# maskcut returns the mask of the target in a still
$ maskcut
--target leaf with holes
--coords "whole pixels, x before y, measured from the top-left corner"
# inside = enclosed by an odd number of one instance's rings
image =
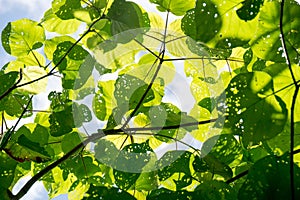
[[[226,104],[227,108],[225,108],[227,114],[227,118],[225,122],[224,127],[228,129],[227,131],[236,135],[240,135],[245,146],[257,144],[262,141],[270,139],[274,137],[282,131],[287,119],[287,109],[284,102],[277,96],[273,95],[273,82],[271,76],[264,72],[253,72],[247,73],[240,74],[233,78],[226,89]]]
[[[2,44],[6,52],[14,56],[21,56],[29,54],[32,50],[36,49],[41,47],[45,39],[45,35],[43,27],[38,24],[37,22],[27,19],[23,19],[8,23],[7,25],[2,32]]]

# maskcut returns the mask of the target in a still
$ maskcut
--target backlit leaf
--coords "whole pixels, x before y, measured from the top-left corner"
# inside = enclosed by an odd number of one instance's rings
[[[232,79],[226,90],[226,103],[228,107],[226,110],[228,116],[224,126],[231,129],[230,132],[234,134],[241,135],[243,139],[242,140],[245,145],[252,145],[274,137],[283,130],[287,117],[287,110],[284,102],[279,97],[274,95],[270,96],[266,96],[272,93],[273,89],[273,83],[271,77],[267,74],[263,72],[255,72],[249,73],[240,74]],[[261,116],[258,119],[257,115]]]
[[[14,56],[18,56],[27,55],[30,51],[35,49],[41,47],[40,43],[43,43],[45,39],[45,35],[43,27],[38,24],[37,22],[27,19],[22,19],[12,22],[8,23],[4,30],[2,32],[2,44],[7,53],[8,53]]]
[[[195,1],[193,0],[150,0],[151,3],[154,3],[158,5],[158,7],[157,5],[158,10],[165,12],[163,11],[169,11],[175,15],[176,15],[180,16],[185,14],[185,12],[195,7]]]

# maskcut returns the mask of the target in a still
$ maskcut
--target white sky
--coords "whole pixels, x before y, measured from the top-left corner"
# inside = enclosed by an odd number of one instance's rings
[[[38,21],[42,18],[43,14],[51,5],[51,0],[0,0],[0,30],[1,32],[8,22],[14,21],[18,19],[25,18],[29,18]],[[48,199],[48,195],[41,182],[36,183],[28,193],[21,200],[41,200]],[[1,45],[0,52],[0,68],[9,61],[14,59],[6,53],[3,49]],[[140,4],[144,4],[144,9],[151,12],[157,12],[154,4],[149,4],[147,0],[130,0]],[[29,180],[29,176],[21,179],[19,187]],[[56,200],[64,200],[68,198],[64,195],[61,196],[54,199]],[[13,191],[15,192],[17,190],[17,186]],[[296,0],[299,4],[300,0]]]

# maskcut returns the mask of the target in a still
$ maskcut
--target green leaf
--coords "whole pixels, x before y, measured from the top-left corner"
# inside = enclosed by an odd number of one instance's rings
[[[286,124],[282,132],[280,133],[275,137],[267,141],[267,142],[270,147],[275,153],[275,155],[280,155],[289,151],[290,150],[290,146],[288,145],[290,141],[290,131],[291,127],[290,123],[286,123]],[[296,147],[300,145],[300,134],[298,134],[300,130],[300,122],[298,121],[294,124],[295,134],[294,138],[295,138],[294,146]]]
[[[94,186],[92,184],[87,192],[88,197],[85,197],[82,199],[87,200],[106,199],[114,199],[131,200],[136,200],[136,198],[135,198],[128,193],[124,191],[117,188],[110,188],[99,186]]]
[[[26,66],[23,70],[22,72],[23,74],[22,80],[21,80],[20,84],[29,83],[27,82],[35,81],[34,82],[25,86],[20,88],[19,90],[25,92],[33,94],[38,94],[46,91],[46,88],[48,83],[47,72],[44,68],[37,66]],[[44,77],[43,79],[36,81],[35,80],[42,77]]]
[[[63,20],[73,19],[74,17],[74,11],[79,9],[81,8],[81,4],[80,0],[56,0],[52,1],[52,12],[57,16]]]
[[[49,155],[45,150],[44,148],[40,146],[38,142],[30,141],[32,140],[28,139],[25,135],[20,135],[18,138],[18,144],[35,152],[37,152],[45,156],[45,157],[49,157]],[[20,158],[19,156],[18,158]]]
[[[198,101],[198,105],[206,109],[211,113],[216,107],[216,103],[217,103],[215,99],[213,98],[205,97],[207,98],[203,98],[199,103]]]
[[[157,162],[157,164],[159,180],[162,181],[167,179],[175,173],[183,173],[187,175],[191,175],[190,166],[189,168],[190,164],[191,153],[187,151],[178,150],[176,151],[169,151],[162,156]]]
[[[214,154],[207,154],[203,159],[207,165],[209,169],[209,170],[212,174],[216,174],[220,175],[226,179],[226,180],[232,177],[233,175],[232,169],[226,164],[224,163],[213,155]]]
[[[6,190],[9,188],[12,183],[14,179],[15,172],[17,164],[17,162],[11,158],[6,154],[2,151],[0,151],[0,187]]]
[[[187,175],[184,175],[184,176],[179,179],[181,180],[174,180],[173,178],[174,183],[175,181],[176,186],[176,190],[178,191],[184,188],[185,187],[189,186],[192,182],[192,180],[191,176]]]
[[[84,124],[82,123],[90,122],[92,119],[92,115],[90,109],[84,104],[80,104],[74,103],[73,106],[73,116],[74,122],[76,127],[80,127]]]
[[[289,158],[285,155],[281,157],[271,156],[265,157],[254,164],[250,169],[246,180],[239,191],[238,195],[239,199],[251,199],[255,198],[260,199],[272,199],[276,200],[283,199],[290,199],[291,195],[289,165]],[[300,190],[298,186],[300,185],[300,177],[299,179],[300,170],[298,166],[294,165],[294,169],[295,191],[295,199],[300,199]]]
[[[153,171],[155,172],[145,172],[141,173],[139,177],[138,178],[135,183],[134,188],[139,191],[143,190],[144,191],[150,191],[156,189],[157,189],[158,185],[157,172]]]
[[[64,75],[63,78],[63,83],[62,84],[65,89],[73,89],[74,87],[75,79],[76,81],[78,77],[78,75],[80,80],[83,84],[87,79],[87,77],[86,77],[79,76],[79,71],[80,68],[86,66],[87,63],[83,63],[86,58],[88,63],[89,56],[88,58],[89,53],[79,45],[75,45],[71,42],[70,41],[66,41],[57,45],[57,47],[54,53],[53,54],[53,61],[56,66],[59,62],[58,68],[60,72]],[[94,66],[89,66],[89,69],[87,69],[88,73],[91,73],[91,68]],[[80,86],[76,85],[76,88]]]
[[[273,82],[271,76],[264,72],[252,72],[248,73],[240,74],[233,78],[226,89],[226,107],[227,119],[225,122],[224,127],[229,129],[228,132],[242,136],[242,140],[245,146],[257,144],[261,141],[267,140],[273,138],[283,130],[287,117],[287,110],[284,102],[276,95],[271,95],[273,92]]]
[[[63,20],[58,17],[53,13],[52,9],[47,10],[45,13],[41,23],[43,27],[47,30],[51,32],[55,32],[61,34],[70,34],[76,32],[79,27],[81,23],[79,20],[75,19]]]
[[[68,174],[73,173],[79,180],[83,181],[83,179],[87,177],[92,176],[96,173],[99,172],[100,168],[97,164],[99,164],[90,156],[84,156],[80,154],[76,156],[69,159],[64,163],[62,164],[64,171],[68,177]]]
[[[187,200],[191,199],[191,195],[190,192],[183,190],[175,191],[169,190],[165,188],[159,188],[161,189],[154,190],[148,195],[146,199],[149,200],[155,200],[159,199],[170,200]]]
[[[64,110],[56,112],[53,112],[49,117],[49,123],[51,124],[50,128],[50,132],[52,136],[57,137],[64,135],[72,131],[73,128],[75,127],[74,122],[72,108],[72,106],[67,106]]]
[[[20,117],[21,115],[21,114],[28,103],[30,99],[29,95],[27,95],[20,93],[12,93],[10,94],[1,100],[0,109],[0,111],[4,111],[9,115],[13,117]],[[32,115],[32,103],[31,101],[28,108],[28,112],[25,113],[23,117],[23,118],[28,117]]]
[[[20,162],[28,161],[43,162],[48,161],[53,153],[53,151],[48,145],[49,132],[46,128],[38,124],[27,124],[18,129],[18,131],[14,134],[13,134],[10,140],[5,148],[5,150],[9,155],[15,159]]]
[[[149,141],[147,140],[146,142],[140,143],[136,143],[130,144],[126,146],[117,154],[116,165],[117,169],[127,172],[134,173],[141,173],[148,163],[150,163],[150,165],[153,160],[156,160],[156,156],[153,151],[151,147],[149,145]],[[138,175],[136,175],[132,174],[133,177],[138,178]],[[123,181],[125,181],[124,178]]]
[[[98,84],[99,91],[98,89],[98,91],[95,95],[93,99],[93,111],[97,118],[103,121],[109,119],[107,118],[111,115],[113,107],[113,103],[114,97],[113,98],[114,88],[115,90],[114,85],[115,81],[105,81],[107,82],[100,81]]]
[[[140,174],[138,173],[133,173],[125,172],[117,170],[114,170],[114,176],[116,185],[121,189],[126,190],[127,190],[133,186],[137,180]]]
[[[20,56],[29,54],[30,51],[35,49],[41,47],[41,43],[43,43],[45,39],[45,35],[43,27],[38,24],[37,22],[27,19],[21,19],[16,21],[8,23],[7,25],[2,32],[2,44],[6,52],[14,56]]]
[[[14,85],[17,80],[19,76],[19,72],[8,72],[8,73],[0,75],[0,82],[2,83],[0,89],[0,95],[4,94],[4,93]]]
[[[212,155],[220,161],[227,165],[231,163],[239,157],[240,157],[242,150],[240,145],[233,135],[229,134],[224,134],[220,135],[214,136],[204,142],[202,147],[201,150],[202,155]]]
[[[165,12],[165,11],[169,11],[175,15],[180,16],[184,15],[186,11],[187,11],[195,7],[195,1],[193,0],[175,0],[177,1],[171,0],[150,0],[151,3],[154,3],[158,5],[158,7],[157,5],[158,10]]]
[[[57,91],[51,92],[49,93],[48,98],[51,101],[50,108],[55,112],[63,111],[67,107],[72,105],[72,101],[69,98],[69,94],[67,90],[63,90],[63,92],[55,92]]]
[[[143,80],[147,83],[149,83],[155,73],[155,70],[153,70],[153,63],[156,63],[157,59],[153,54],[148,53],[144,55],[140,58],[138,62],[138,66],[128,73],[133,76],[134,76]],[[163,62],[157,75],[157,79],[162,82],[164,83],[159,85],[166,85],[172,82],[174,79],[176,72],[176,70],[173,62]],[[156,52],[154,52],[158,55],[160,53]],[[168,59],[167,55],[166,57],[165,55],[165,59]],[[147,72],[147,75],[144,73]],[[151,40],[148,42],[152,42]]]
[[[258,14],[261,6],[263,5],[264,1],[265,0],[246,0],[242,2],[243,6],[236,11],[237,14],[240,18],[241,19],[246,21],[254,19]]]
[[[58,37],[54,37],[50,39],[45,40],[45,44],[44,51],[46,56],[49,60],[53,60],[53,53],[54,53],[56,49],[58,44],[59,44],[66,41],[71,41],[69,42],[75,43],[76,41],[75,39],[69,36],[56,36]]]
[[[238,5],[242,3],[244,0],[233,1],[213,0],[214,5],[215,4],[222,22],[222,25],[219,31],[215,36],[209,43],[209,46],[217,47],[225,52],[228,48],[232,48],[248,44],[248,43],[255,35],[258,22],[258,18],[254,18],[253,20],[245,22],[245,21],[240,19],[236,12]],[[207,30],[205,26],[204,30]],[[206,34],[212,34],[211,32]]]
[[[84,59],[84,60],[80,67],[78,76],[74,84],[74,88],[72,89],[76,90],[82,88],[84,85],[92,75],[92,72],[94,68],[95,63],[95,59],[90,55],[87,55]]]
[[[269,60],[277,62],[285,62],[284,53],[281,40],[280,33],[279,25],[280,21],[280,11],[281,3],[278,1],[266,1],[260,12],[258,29],[255,35],[250,42],[250,44],[254,54],[258,57],[265,60]],[[286,1],[283,12],[283,32],[287,49],[285,50],[288,52],[291,62],[299,64],[299,50],[298,50],[300,42],[298,28],[300,25],[300,6],[294,1]]]
[[[150,22],[147,14],[142,13],[142,12],[138,5],[132,2],[127,1],[123,0],[115,0],[112,5],[109,9],[107,15],[112,21],[111,30],[112,34],[114,35],[128,30],[148,27],[150,26]],[[127,42],[134,38],[141,30],[135,30],[137,31],[128,32],[129,35],[127,36],[129,40],[123,42]]]
[[[174,105],[170,103],[161,103],[161,105],[151,107],[146,115],[149,117],[151,124],[152,127],[163,127],[160,129],[167,128],[164,130],[160,130],[156,132],[160,135],[154,136],[158,139],[165,142],[171,141],[175,141],[170,138],[174,138],[179,139],[185,135],[186,131],[192,131],[198,128],[197,121],[192,117],[188,115],[184,112],[181,112],[179,108],[178,108]],[[176,127],[180,128],[181,126],[181,125],[190,124],[191,122],[191,125],[187,126],[182,126],[182,128],[186,130],[185,132],[183,129],[181,133],[178,129],[174,128],[170,128],[172,127]],[[175,138],[175,136],[176,132],[177,134]],[[168,136],[166,137],[163,136]]]
[[[61,146],[64,153],[67,153],[82,142],[82,138],[78,135],[80,134],[76,132],[72,132],[72,133],[65,135],[61,142]]]
[[[140,101],[140,100],[142,96],[145,92],[148,86],[144,81],[140,79],[130,75],[125,74],[119,76],[115,84],[115,88],[114,95],[117,102],[117,106],[118,106],[122,113],[120,114],[124,114],[128,111],[135,108]],[[148,108],[144,105],[154,99],[154,93],[152,89],[150,89],[147,94],[139,108],[139,112],[143,111]]]
[[[256,59],[258,60],[254,63],[253,62],[252,70],[255,71],[263,71],[266,67],[266,61],[260,59]]]
[[[198,199],[198,198],[210,200],[221,200],[219,199],[228,200],[233,200],[237,199],[237,197],[233,189],[229,185],[224,182],[213,180],[209,181],[206,181],[198,186],[192,194],[193,199]]]
[[[197,1],[195,9],[189,10],[182,19],[182,29],[185,34],[189,36],[193,39],[197,41],[206,42],[210,41],[220,30],[222,26],[222,19],[219,12],[216,7],[216,6],[213,2],[209,1],[208,1],[201,0]],[[174,3],[177,1],[173,1]]]

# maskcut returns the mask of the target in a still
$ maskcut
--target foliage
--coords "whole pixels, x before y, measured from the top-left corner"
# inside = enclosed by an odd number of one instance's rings
[[[0,191],[2,199],[20,199],[36,181],[42,180],[51,198],[67,192],[70,199],[262,199],[300,199],[300,162],[299,158],[300,125],[300,104],[298,94],[300,86],[300,32],[300,7],[294,0],[280,1],[246,0],[242,1],[200,0],[149,0],[166,19],[154,13],[147,13],[141,5],[125,0],[53,0],[52,5],[39,23],[29,19],[21,19],[7,24],[1,34],[3,50],[16,58],[1,68],[0,75],[0,111],[1,115],[0,168]],[[33,176],[18,193],[12,194],[12,189],[20,178],[28,175]],[[48,96],[48,109],[39,109],[39,96]],[[58,85],[57,90],[49,91],[48,84]],[[181,95],[184,90],[192,97]],[[176,20],[170,22],[170,16],[176,16]]]

